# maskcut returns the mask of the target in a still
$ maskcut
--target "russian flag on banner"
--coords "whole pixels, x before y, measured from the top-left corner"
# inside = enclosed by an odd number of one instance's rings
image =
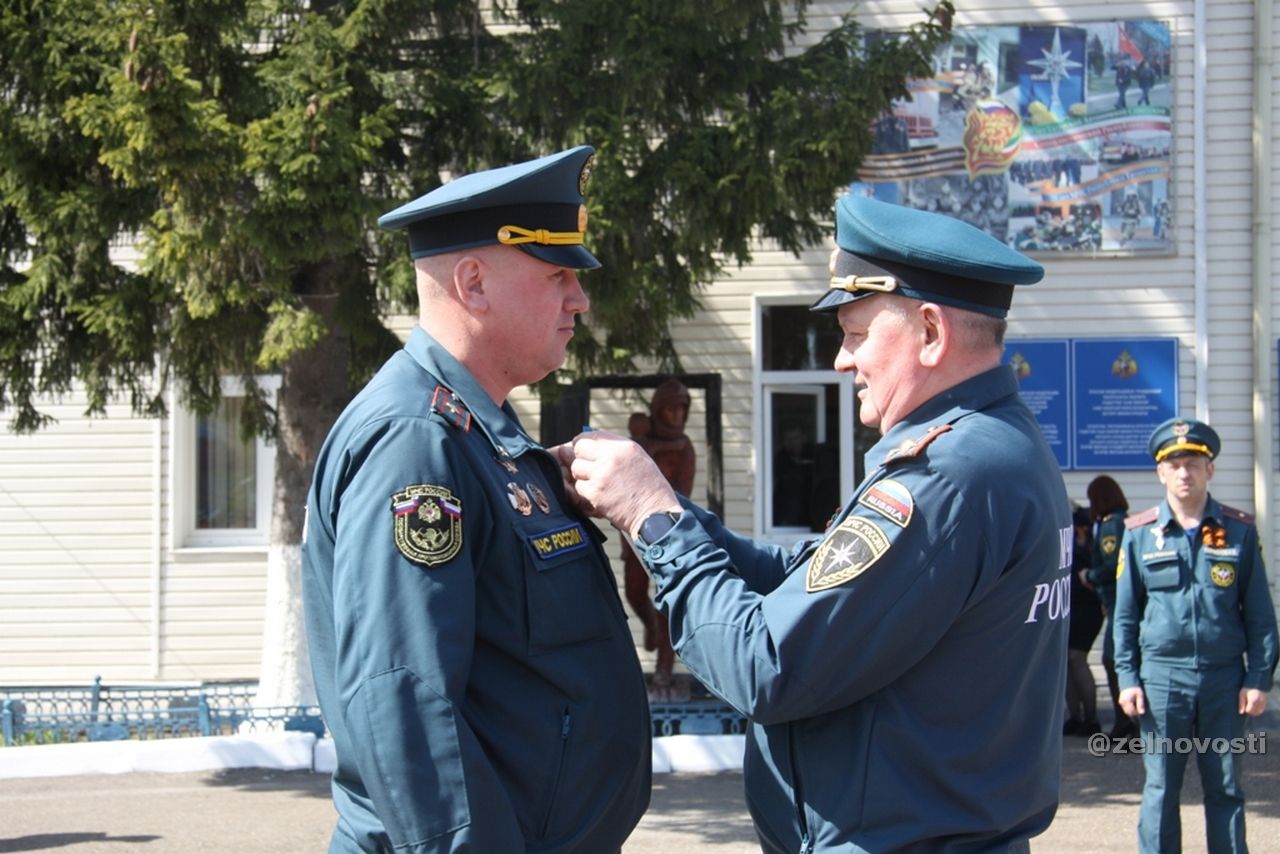
[[[438,501],[439,505],[444,512],[455,519],[461,519],[461,508],[459,504],[440,498]]]
[[[1126,54],[1132,58],[1134,62],[1140,63],[1144,60],[1144,56],[1128,35],[1123,24],[1117,25],[1117,50]]]

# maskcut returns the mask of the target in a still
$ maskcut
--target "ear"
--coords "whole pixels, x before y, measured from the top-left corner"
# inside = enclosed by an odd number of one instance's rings
[[[489,296],[485,288],[485,279],[489,268],[482,259],[472,254],[465,254],[457,261],[453,269],[453,283],[454,294],[461,304],[471,312],[480,313],[486,312],[489,307]]]
[[[917,317],[920,324],[921,346],[919,358],[922,366],[929,367],[937,367],[942,361],[944,354],[949,350],[953,331],[951,318],[939,305],[927,302],[920,305],[917,311]]]

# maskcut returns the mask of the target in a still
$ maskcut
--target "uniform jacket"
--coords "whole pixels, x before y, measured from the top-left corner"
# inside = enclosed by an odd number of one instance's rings
[[[733,535],[713,515],[691,506],[669,533],[646,549],[644,557],[658,583],[657,601],[668,612],[676,650],[696,677],[751,719],[744,765],[749,807],[766,851],[880,852],[918,844],[934,850],[997,850],[1044,830],[1057,805],[1073,527],[1068,499],[1054,458],[1020,399],[1012,370],[1004,366],[976,376],[927,402],[890,430],[866,455],[871,472],[819,540],[801,544],[791,554]]]
[[[1114,633],[1116,671],[1121,689],[1140,686],[1140,670],[1145,663],[1200,669],[1240,665],[1243,656],[1246,663],[1244,687],[1269,691],[1277,661],[1277,627],[1256,529],[1249,515],[1209,497],[1194,548],[1166,502],[1129,517],[1118,568]]]
[[[393,356],[339,418],[317,459],[303,550],[304,597],[310,652],[319,699],[338,754],[332,789],[339,816],[332,851],[616,852],[642,815],[649,799],[651,742],[644,682],[614,580],[595,527],[566,506],[557,462],[525,434],[510,406],[496,406],[463,367],[418,327],[402,351]]]
[[[1092,556],[1088,573],[1088,578],[1109,614],[1113,614],[1115,597],[1116,569],[1120,554],[1120,549],[1125,529],[1123,513],[1118,512],[1107,515],[1100,520],[1092,548]]]

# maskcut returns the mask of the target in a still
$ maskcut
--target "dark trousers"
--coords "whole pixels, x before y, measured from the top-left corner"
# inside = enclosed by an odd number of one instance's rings
[[[1181,832],[1179,812],[1180,791],[1188,757],[1194,752],[1203,787],[1207,843],[1210,854],[1221,852],[1246,852],[1244,793],[1240,783],[1239,755],[1231,753],[1230,744],[1243,744],[1244,720],[1238,712],[1238,696],[1243,680],[1242,666],[1201,670],[1144,663],[1141,674],[1147,710],[1140,720],[1144,749],[1145,781],[1138,831],[1140,852],[1181,852]],[[1229,748],[1224,751],[1214,751],[1213,746]]]

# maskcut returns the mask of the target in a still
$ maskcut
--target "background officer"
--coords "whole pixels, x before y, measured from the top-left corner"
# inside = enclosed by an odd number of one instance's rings
[[[393,356],[337,420],[316,462],[303,552],[305,613],[317,692],[338,753],[332,788],[339,819],[330,851],[617,852],[649,804],[651,747],[644,681],[611,571],[594,526],[566,503],[557,462],[527,435],[506,399],[512,388],[539,380],[562,365],[577,317],[589,307],[575,270],[600,266],[582,244],[586,223],[582,194],[593,149],[583,146],[548,157],[460,178],[381,217],[383,227],[407,229],[416,272],[421,315],[403,350]]]
[[[870,473],[819,539],[802,543],[791,553],[734,535],[713,515],[676,495],[639,445],[621,437],[590,431],[557,449],[581,497],[631,538],[656,584],[677,651],[694,676],[751,719],[744,764],[749,807],[764,849],[771,852],[927,850],[1026,850],[1026,839],[1049,825],[1058,799],[1072,535],[1071,510],[1057,464],[1018,393],[1012,368],[1000,365],[1006,312],[1015,286],[1040,280],[1043,269],[993,238],[953,218],[850,195],[839,201],[829,290],[813,308],[836,312],[844,337],[834,368],[856,374],[861,421],[884,435],[866,454]]]
[[[1101,656],[1113,705],[1114,722],[1108,736],[1117,739],[1130,738],[1136,731],[1136,726],[1119,704],[1119,684],[1115,673],[1113,631],[1115,606],[1116,574],[1125,527],[1124,521],[1128,508],[1128,502],[1120,485],[1109,475],[1099,475],[1090,482],[1086,491],[1089,502],[1089,517],[1096,529],[1092,541],[1092,550],[1087,579],[1098,595],[1106,618]]]
[[[1257,533],[1250,515],[1215,501],[1207,491],[1221,443],[1215,431],[1199,420],[1174,418],[1157,427],[1148,443],[1167,497],[1157,506],[1128,517],[1117,573],[1115,652],[1121,704],[1127,714],[1140,716],[1146,777],[1138,830],[1140,849],[1145,852],[1181,851],[1179,801],[1187,754],[1170,748],[1179,739],[1242,739],[1245,715],[1258,716],[1264,711],[1277,661],[1277,629]],[[1246,850],[1244,803],[1237,752],[1196,747],[1197,762],[1204,791],[1208,847],[1211,852],[1242,852]]]

